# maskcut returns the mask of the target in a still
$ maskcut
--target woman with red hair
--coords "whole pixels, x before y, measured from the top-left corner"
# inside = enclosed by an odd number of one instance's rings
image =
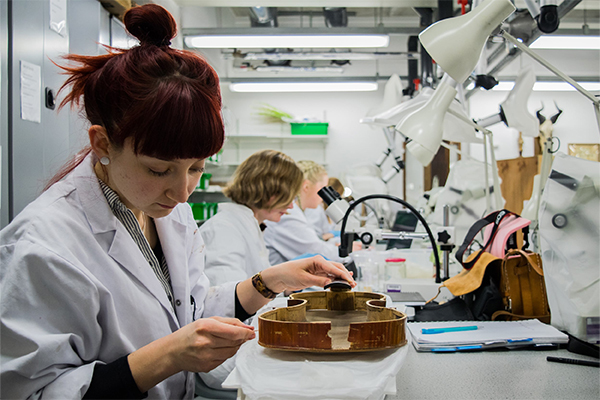
[[[65,58],[76,65],[62,67],[68,76],[64,87],[72,87],[61,105],[82,103],[89,123],[89,145],[53,178],[44,193],[27,207],[0,234],[0,267],[2,359],[1,382],[2,398],[192,398],[194,393],[194,372],[207,372],[235,354],[241,344],[255,336],[252,328],[240,322],[257,311],[279,292],[326,284],[336,277],[355,284],[344,266],[317,257],[273,266],[245,280],[211,287],[204,271],[204,245],[187,201],[204,170],[204,159],[221,149],[224,138],[218,77],[206,61],[194,53],[172,49],[169,45],[177,30],[172,16],[160,6],[149,4],[128,10],[124,18],[126,29],[141,42],[130,50],[110,49],[109,54],[94,57],[70,55]]]

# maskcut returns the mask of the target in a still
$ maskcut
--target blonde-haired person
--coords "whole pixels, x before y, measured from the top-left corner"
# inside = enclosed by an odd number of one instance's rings
[[[335,244],[323,241],[309,223],[305,215],[305,209],[313,209],[319,206],[322,200],[317,192],[328,184],[328,176],[324,167],[314,161],[304,160],[297,163],[303,173],[304,177],[300,191],[293,204],[293,208],[277,222],[266,221],[265,242],[269,252],[269,260],[271,264],[275,264],[295,259],[301,255],[317,253],[330,260],[341,262],[345,260],[339,257],[338,248]],[[360,245],[356,244],[354,249],[359,249]]]
[[[263,150],[253,154],[239,165],[230,183],[222,192],[231,199],[233,203],[220,203],[217,214],[202,225],[200,231],[206,245],[205,256],[205,272],[213,286],[220,285],[226,282],[243,280],[270,266],[268,252],[263,237],[264,221],[278,222],[292,206],[293,200],[300,190],[303,180],[303,173],[292,158],[278,151],[272,150]]]
[[[279,151],[271,150],[261,150],[251,155],[238,166],[229,184],[222,191],[233,202],[219,204],[218,213],[201,226],[199,230],[205,244],[205,272],[212,286],[219,286],[248,279],[257,273],[270,267],[268,252],[263,237],[264,221],[278,222],[292,205],[293,200],[300,190],[303,180],[303,173],[292,158]],[[232,357],[210,372],[198,374],[201,381],[197,381],[196,394],[211,394],[210,389],[222,390],[221,384],[233,369],[236,357]],[[227,397],[223,392],[216,397]]]

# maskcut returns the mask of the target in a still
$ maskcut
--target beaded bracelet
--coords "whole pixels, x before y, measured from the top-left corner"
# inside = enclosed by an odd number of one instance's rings
[[[259,272],[252,277],[252,283],[254,287],[263,297],[271,299],[275,298],[278,294],[269,289],[265,284],[262,278],[262,276],[260,272]]]

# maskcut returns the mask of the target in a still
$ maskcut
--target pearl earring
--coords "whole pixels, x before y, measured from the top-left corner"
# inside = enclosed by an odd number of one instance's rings
[[[109,165],[110,161],[110,159],[108,157],[104,156],[105,157],[101,157],[100,162],[103,166]]]

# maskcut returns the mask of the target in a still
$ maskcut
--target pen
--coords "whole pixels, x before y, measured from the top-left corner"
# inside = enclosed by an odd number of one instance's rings
[[[435,334],[451,332],[464,331],[476,330],[479,328],[476,326],[456,326],[456,327],[434,328],[423,328],[421,331],[422,334]]]
[[[561,363],[580,365],[596,367],[600,367],[600,361],[592,361],[576,359],[565,358],[559,357],[547,356],[547,361]]]

